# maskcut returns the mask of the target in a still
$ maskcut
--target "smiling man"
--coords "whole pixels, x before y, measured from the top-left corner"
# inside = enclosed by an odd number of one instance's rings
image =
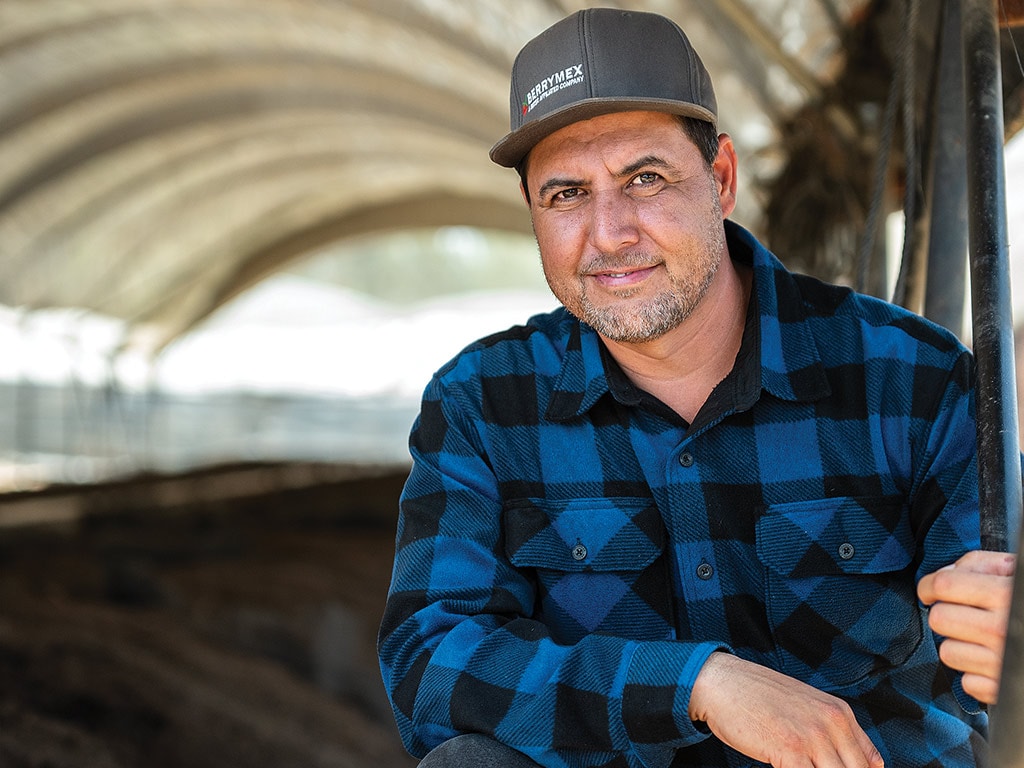
[[[594,8],[572,15],[527,44],[512,69],[511,132],[492,148],[491,159],[519,171],[548,283],[563,308],[473,344],[441,369],[427,387],[410,443],[414,464],[402,497],[393,580],[380,633],[381,668],[403,740],[424,766],[847,766],[972,766],[985,758],[986,705],[997,697],[1014,558],[979,550],[972,357],[951,334],[897,307],[795,274],[730,217],[736,203],[738,161],[730,138],[716,131],[717,107],[709,77],[682,29],[657,15]]]
[[[750,270],[735,266],[730,259],[721,220],[734,209],[736,160],[731,141],[724,135],[710,169],[675,115],[637,111],[604,114],[566,127],[539,141],[531,152],[529,185],[533,223],[548,284],[565,309],[595,329],[633,380],[691,421],[702,403],[732,367],[741,341],[751,276]]]

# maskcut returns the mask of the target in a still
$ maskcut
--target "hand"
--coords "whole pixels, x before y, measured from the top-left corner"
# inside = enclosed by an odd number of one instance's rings
[[[728,654],[713,652],[697,677],[691,696],[689,716],[696,721],[703,721],[720,740],[749,757],[779,768],[883,768],[882,757],[857,722],[849,705],[844,701],[776,671]]]
[[[993,705],[997,700],[1011,600],[1015,559],[1012,554],[972,550],[954,563],[922,578],[918,585],[918,595],[923,604],[930,605],[929,624],[933,631],[946,638],[939,646],[940,659],[948,666],[963,673],[962,684],[965,691],[979,701]]]

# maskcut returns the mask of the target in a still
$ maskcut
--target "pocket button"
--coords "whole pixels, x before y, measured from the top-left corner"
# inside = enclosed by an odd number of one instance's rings
[[[844,560],[852,559],[855,553],[855,547],[851,543],[847,542],[840,545],[838,549],[839,557]]]

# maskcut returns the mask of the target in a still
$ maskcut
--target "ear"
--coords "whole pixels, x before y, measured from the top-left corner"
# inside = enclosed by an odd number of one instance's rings
[[[719,135],[719,150],[712,167],[719,198],[723,218],[728,217],[735,208],[737,199],[737,180],[738,160],[731,137],[724,133]]]

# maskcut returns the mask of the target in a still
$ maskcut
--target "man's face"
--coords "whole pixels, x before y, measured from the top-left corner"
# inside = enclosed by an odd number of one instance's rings
[[[607,338],[625,343],[654,340],[680,325],[697,308],[713,280],[726,250],[722,221],[734,205],[735,156],[726,136],[713,169],[709,169],[676,117],[654,112],[625,112],[606,115],[570,125],[546,137],[531,150],[527,176],[532,217],[546,279],[555,296],[574,314]]]

